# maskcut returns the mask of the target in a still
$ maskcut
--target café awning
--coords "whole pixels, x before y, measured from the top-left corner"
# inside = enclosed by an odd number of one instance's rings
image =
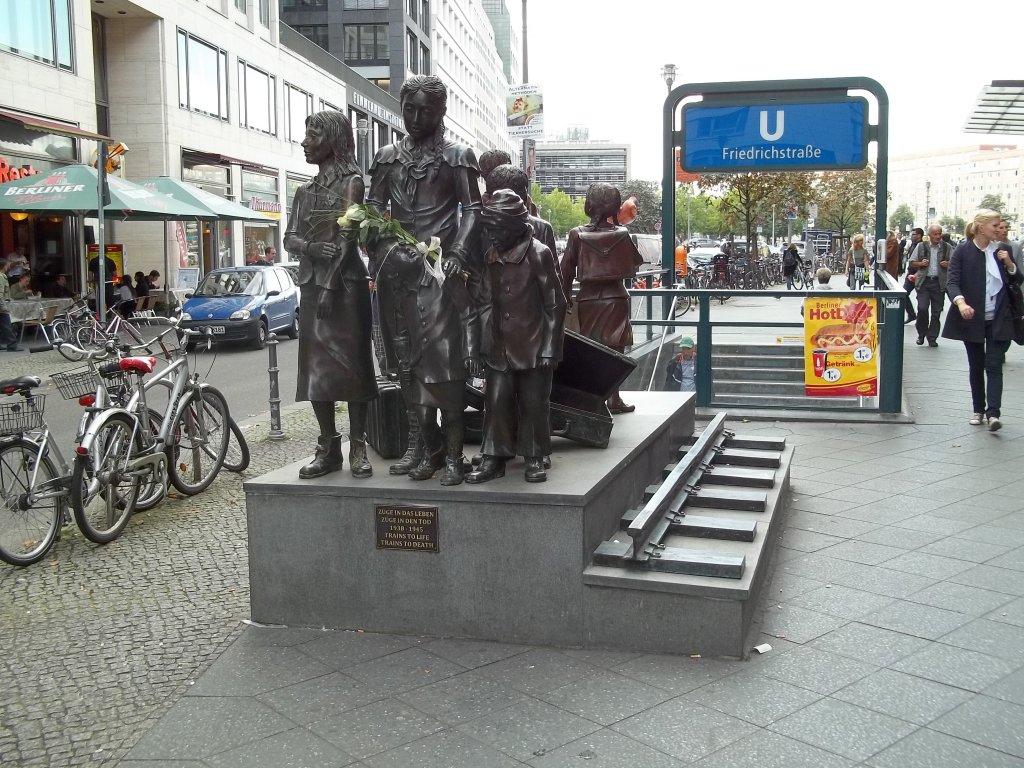
[[[95,141],[105,141],[113,144],[113,138],[85,130],[74,126],[16,113],[0,110],[0,119],[20,124],[27,129],[45,133]]]
[[[978,97],[976,105],[966,121],[964,131],[970,133],[1001,134],[1024,134],[1024,80],[997,80],[984,87]]]

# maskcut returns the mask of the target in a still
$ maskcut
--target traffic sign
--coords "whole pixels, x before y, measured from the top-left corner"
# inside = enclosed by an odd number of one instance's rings
[[[684,105],[681,162],[684,170],[694,172],[799,171],[864,168],[868,161],[868,106],[865,98],[856,97],[810,103],[796,102],[787,103],[773,102],[706,105],[702,102]]]

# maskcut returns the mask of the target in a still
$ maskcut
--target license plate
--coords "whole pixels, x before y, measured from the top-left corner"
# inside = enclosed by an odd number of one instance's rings
[[[225,326],[210,326],[211,332],[216,335],[225,333]]]

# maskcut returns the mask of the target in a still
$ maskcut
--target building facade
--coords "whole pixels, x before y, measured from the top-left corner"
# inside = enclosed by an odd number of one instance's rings
[[[280,261],[289,261],[282,242],[295,190],[316,171],[305,162],[300,145],[306,117],[317,110],[338,109],[354,120],[363,164],[375,148],[403,137],[398,101],[293,31],[278,24],[276,5],[262,0],[61,0],[41,4],[35,16],[0,27],[0,170],[8,175],[47,171],[67,163],[92,161],[95,142],[51,135],[31,126],[41,120],[104,134],[129,146],[120,174],[133,181],[167,174],[246,205],[264,217],[258,222],[173,223],[107,222],[107,241],[124,244],[125,272],[160,270],[167,286],[175,288],[177,273],[252,262],[274,247]],[[29,217],[19,220],[0,213],[0,245],[5,255],[20,243],[28,246],[34,274],[62,272],[82,279],[76,221],[57,217]],[[24,83],[32,83],[32,99],[26,99]]]
[[[599,182],[608,183],[620,188],[630,179],[630,145],[588,141],[585,137],[586,133],[582,132],[578,141],[549,142],[538,142],[536,146],[536,181],[544,194],[558,188],[574,199],[584,198],[590,185]]]
[[[958,217],[968,222],[987,195],[998,195],[1004,203],[1004,212],[1013,218],[1010,233],[1015,240],[1024,236],[1024,151],[1014,145],[996,144],[983,144],[937,151],[890,157],[889,188],[891,195],[889,213],[905,203],[914,213],[915,226],[925,227],[931,221],[937,222],[946,217]]]

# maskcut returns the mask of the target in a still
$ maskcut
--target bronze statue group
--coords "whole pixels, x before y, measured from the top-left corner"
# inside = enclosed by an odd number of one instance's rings
[[[616,223],[622,196],[612,185],[596,184],[588,191],[586,209],[590,223],[572,231],[559,267],[550,224],[529,214],[528,178],[500,152],[485,153],[478,162],[472,149],[445,138],[446,86],[435,76],[415,76],[405,81],[400,96],[406,138],[380,149],[371,163],[368,194],[356,163],[351,124],[341,112],[323,111],[308,117],[302,146],[307,161],[318,166],[317,175],[297,191],[284,246],[299,261],[300,311],[299,366],[296,401],[311,400],[320,433],[314,460],[299,470],[300,479],[319,477],[344,467],[334,402],[347,402],[350,425],[349,471],[358,479],[373,475],[365,445],[369,401],[377,396],[371,337],[370,284],[377,293],[383,349],[381,368],[399,381],[410,426],[406,452],[388,471],[422,481],[440,474],[440,484],[482,483],[504,475],[507,460],[523,456],[525,481],[544,482],[550,453],[550,400],[553,373],[561,359],[565,318],[574,278],[581,282],[577,304],[581,333],[620,352],[631,343],[629,299],[622,280],[632,276],[641,260],[625,228]],[[438,266],[424,252],[399,240],[380,238],[368,244],[368,267],[360,257],[356,236],[337,222],[350,205],[363,203],[385,212],[425,245],[438,238],[443,256]],[[486,381],[482,456],[470,470],[462,459],[466,379],[483,374]],[[616,393],[607,403],[612,414],[632,411]]]

